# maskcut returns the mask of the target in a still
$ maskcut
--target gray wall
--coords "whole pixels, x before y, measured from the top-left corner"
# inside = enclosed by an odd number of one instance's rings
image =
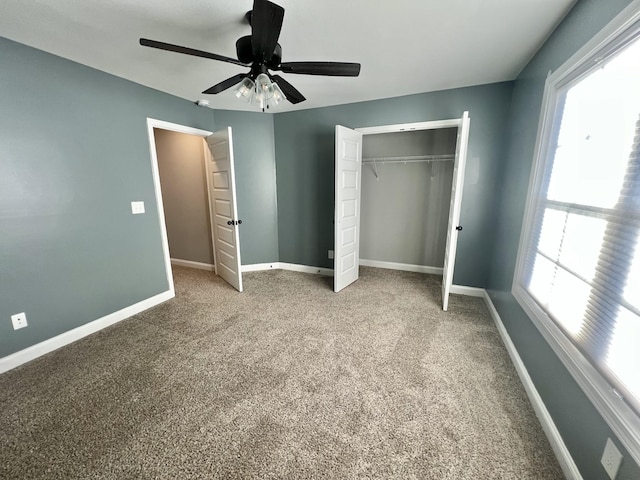
[[[510,293],[534,150],[545,79],[548,71],[556,69],[605,25],[631,1],[625,0],[581,0],[515,81],[510,118],[510,127],[506,140],[507,147],[499,188],[496,193],[499,203],[497,231],[489,284],[491,296],[512,339],[565,442],[585,479],[609,479],[599,462],[607,437],[616,438],[549,347]],[[618,479],[640,479],[640,470],[625,450],[621,449],[625,457]]]
[[[231,124],[234,133],[239,212],[244,222],[240,232],[243,264],[277,261],[331,267],[325,252],[333,247],[333,197],[334,125],[360,127],[460,117],[465,109],[471,113],[470,146],[461,221],[465,228],[460,238],[454,283],[490,288],[492,297],[513,340],[566,443],[586,479],[606,479],[599,460],[607,436],[614,436],[509,294],[546,72],[561,64],[630,1],[626,0],[581,0],[514,84],[510,82],[273,115],[219,111],[213,111],[13,42],[0,38],[0,257],[0,358],[167,290],[152,178],[146,122],[147,116],[211,131]],[[619,479],[640,478],[640,470],[626,454]],[[26,311],[30,326],[17,332],[12,330],[9,315]],[[147,214],[132,216],[130,212],[131,200],[145,200]]]
[[[443,267],[453,172],[453,160],[418,163],[390,163],[377,165],[363,164],[362,183],[360,254],[361,259],[436,267]],[[412,156],[442,154],[454,154],[456,148],[457,128],[388,133],[363,136],[363,158]]]
[[[153,183],[146,118],[150,117],[209,130],[213,127],[213,112],[185,101],[34,49],[0,38],[0,243],[0,358],[168,290],[162,254],[160,228]],[[10,315],[25,311],[29,326],[16,332],[12,329]],[[144,200],[147,214],[133,216],[129,207],[132,200]]]
[[[205,166],[204,151],[207,143],[200,137],[156,128],[154,130],[165,220],[171,258],[210,264],[214,263]]]
[[[252,113],[221,110],[215,110],[215,127],[217,131],[231,125],[233,135],[238,211],[239,218],[243,221],[240,230],[241,261],[243,265],[275,262],[279,261],[278,246],[278,215],[276,203],[276,177],[273,115],[266,113]]]
[[[334,175],[334,135],[336,123],[352,128],[412,122],[460,118],[465,110],[469,110],[471,118],[469,151],[461,219],[464,230],[460,236],[454,282],[458,284],[481,287],[486,285],[490,267],[490,255],[492,251],[498,177],[511,96],[512,83],[506,82],[496,84],[442,91],[360,103],[277,114],[274,118],[276,149],[279,245],[280,261],[315,266],[332,267],[332,261],[327,259],[327,250],[333,249]]]

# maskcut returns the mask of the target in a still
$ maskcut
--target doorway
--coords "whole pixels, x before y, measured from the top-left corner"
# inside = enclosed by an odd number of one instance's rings
[[[215,267],[205,166],[205,150],[207,146],[205,140],[201,137],[158,128],[154,128],[154,132],[168,241],[172,265],[183,266],[210,271],[214,271]]]
[[[240,292],[242,291],[242,276],[240,268],[239,225],[236,196],[232,133],[231,127],[219,132],[211,132],[181,125],[148,118],[147,122],[154,183],[166,272],[171,292],[174,293],[173,277],[167,225],[167,215],[163,201],[158,154],[158,147],[155,134],[156,129],[169,132],[185,134],[202,138],[203,159],[206,175],[206,198],[208,203],[210,226],[209,238],[213,261],[213,270]]]

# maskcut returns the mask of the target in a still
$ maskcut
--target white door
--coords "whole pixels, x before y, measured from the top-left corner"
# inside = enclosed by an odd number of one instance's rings
[[[237,210],[232,136],[231,127],[206,137],[210,155],[207,155],[206,166],[208,194],[212,233],[214,241],[215,272],[239,291],[243,291],[242,282],[238,225],[242,222],[238,219]]]
[[[359,269],[359,253],[361,182],[362,133],[340,126],[336,126],[335,143],[335,218],[334,255],[334,291],[338,292],[358,279]]]
[[[449,298],[453,277],[456,254],[458,234],[463,228],[459,225],[464,179],[467,151],[470,120],[468,112],[465,111],[458,128],[457,139],[450,206],[447,236],[443,269],[442,290],[443,310],[447,311]]]

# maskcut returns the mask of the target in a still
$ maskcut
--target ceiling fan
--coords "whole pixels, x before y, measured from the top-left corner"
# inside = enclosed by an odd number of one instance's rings
[[[246,17],[251,26],[252,34],[238,39],[236,43],[237,59],[173,44],[142,38],[139,43],[143,46],[216,60],[250,68],[249,72],[235,75],[205,90],[203,94],[217,94],[240,83],[242,84],[236,89],[236,96],[247,101],[258,101],[263,109],[273,103],[278,104],[278,96],[283,96],[294,105],[306,99],[296,88],[279,75],[272,74],[268,70],[294,74],[355,77],[359,75],[361,66],[359,63],[339,62],[282,62],[282,49],[278,41],[284,18],[284,8],[266,0],[254,0],[253,10],[247,12]]]

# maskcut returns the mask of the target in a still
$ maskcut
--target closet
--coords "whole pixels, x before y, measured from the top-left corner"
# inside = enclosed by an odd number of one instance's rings
[[[362,178],[360,233],[360,265],[422,272],[441,275],[443,266],[457,133],[457,128],[443,128],[367,135],[363,136],[362,161]]]
[[[442,274],[442,291],[443,309],[447,310],[454,269],[458,235],[463,228],[459,224],[470,121],[467,111],[461,118],[429,122],[351,129],[336,125],[335,160],[335,174],[334,291],[338,292],[358,279],[360,265]]]

